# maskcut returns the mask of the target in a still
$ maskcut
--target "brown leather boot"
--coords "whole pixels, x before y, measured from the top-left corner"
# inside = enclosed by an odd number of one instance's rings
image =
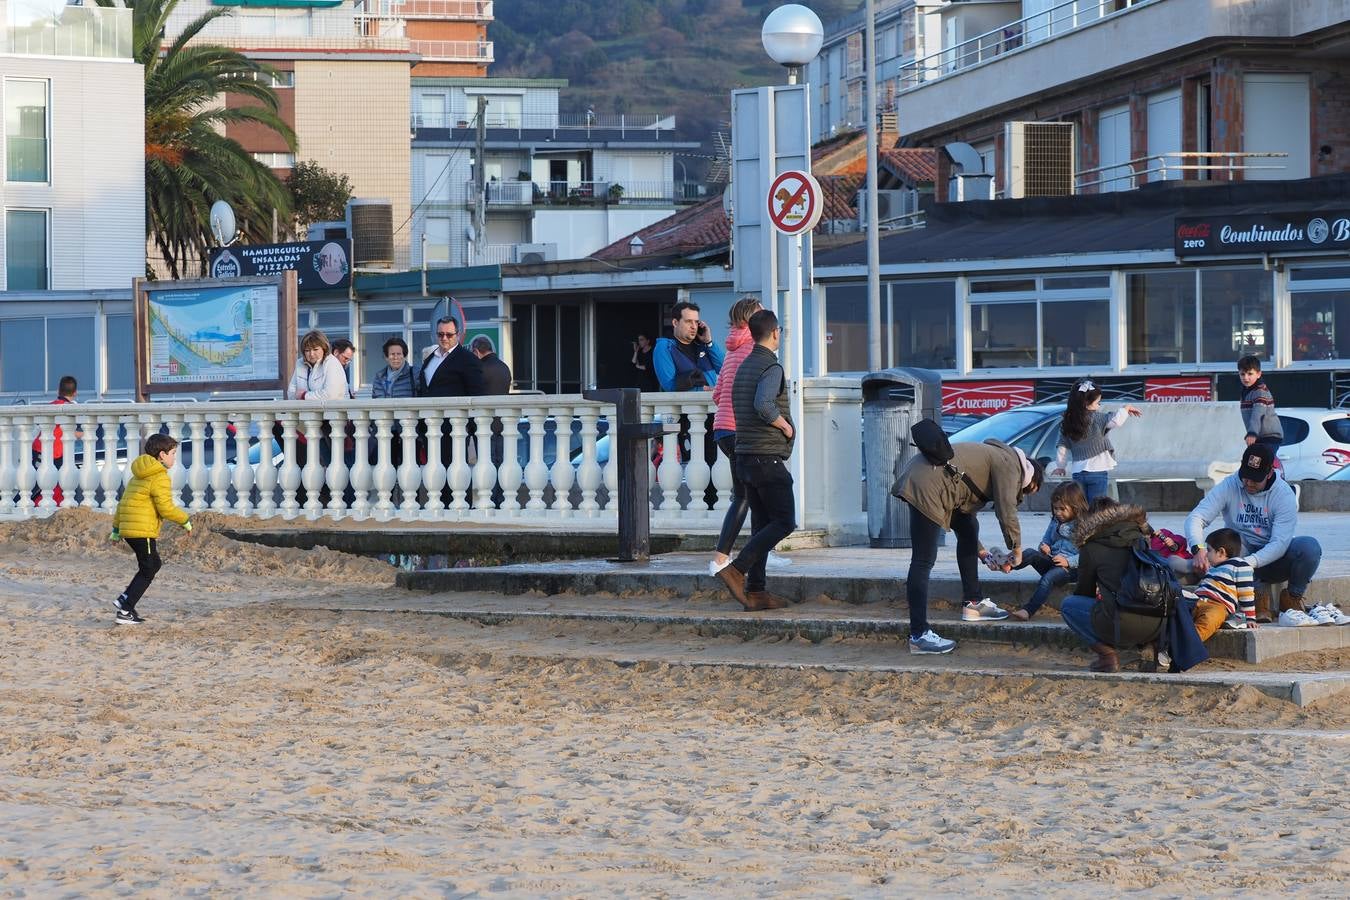
[[[1293,610],[1304,611],[1304,598],[1300,595],[1293,594],[1286,588],[1281,591],[1279,598],[1279,608],[1281,612],[1288,610]]]
[[[733,564],[729,564],[718,571],[717,576],[725,585],[734,598],[748,609],[752,608],[747,599],[745,588],[745,575]]]
[[[1114,673],[1120,671],[1120,664],[1118,654],[1115,648],[1102,642],[1091,646],[1092,650],[1098,654],[1097,658],[1090,666],[1090,670],[1096,672]]]
[[[1274,620],[1271,611],[1271,593],[1269,587],[1263,585],[1256,588],[1254,593],[1255,615],[1255,622],[1262,624],[1269,624]]]
[[[754,609],[780,609],[789,607],[791,603],[788,599],[767,591],[750,591],[747,596],[749,603],[754,605]]]

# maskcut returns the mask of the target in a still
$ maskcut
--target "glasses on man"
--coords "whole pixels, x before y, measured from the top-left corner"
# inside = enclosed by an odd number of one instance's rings
[[[457,337],[457,332],[453,331],[438,331],[436,336],[443,338],[452,338]]]

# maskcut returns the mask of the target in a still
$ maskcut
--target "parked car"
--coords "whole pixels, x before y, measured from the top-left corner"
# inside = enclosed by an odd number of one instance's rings
[[[988,439],[996,439],[1020,449],[1030,458],[1039,460],[1048,467],[1056,456],[1056,447],[1060,433],[1060,422],[1067,405],[1060,403],[1021,406],[980,419],[950,435],[951,442],[982,442]]]

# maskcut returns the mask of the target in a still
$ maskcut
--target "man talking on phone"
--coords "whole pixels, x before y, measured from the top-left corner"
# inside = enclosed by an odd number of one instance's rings
[[[700,319],[700,308],[695,304],[683,300],[674,306],[672,314],[673,338],[662,338],[658,340],[653,356],[653,363],[662,391],[712,390],[723,364],[724,350],[713,342],[708,325]]]

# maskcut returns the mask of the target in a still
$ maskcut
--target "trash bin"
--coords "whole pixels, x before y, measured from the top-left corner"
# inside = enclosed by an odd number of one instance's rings
[[[907,505],[889,493],[897,476],[915,453],[910,437],[910,427],[924,417],[940,421],[941,407],[941,376],[936,371],[920,368],[902,367],[887,369],[865,375],[862,380],[862,405],[869,541],[873,548],[906,548],[911,546]]]

